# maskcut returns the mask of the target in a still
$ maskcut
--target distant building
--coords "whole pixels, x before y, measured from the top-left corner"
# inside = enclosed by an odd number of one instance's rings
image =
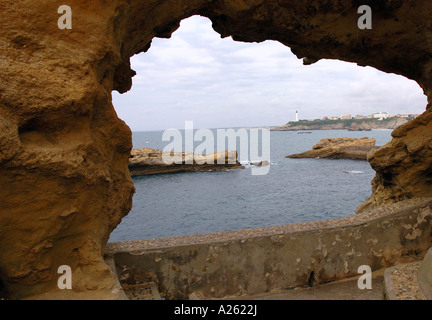
[[[294,121],[299,122],[299,115],[297,110],[296,113],[296,120]]]
[[[341,119],[352,119],[352,115],[350,114],[342,114],[340,118]]]
[[[354,116],[354,118],[358,120],[362,119],[366,119],[367,117],[366,116],[357,114],[357,115]]]
[[[373,118],[378,119],[386,119],[390,117],[390,115],[386,112],[379,112],[371,114],[373,115]]]
[[[328,120],[330,118],[328,116],[324,116],[323,119],[324,120]]]
[[[331,117],[330,116],[330,120],[339,120],[339,117],[335,116]]]

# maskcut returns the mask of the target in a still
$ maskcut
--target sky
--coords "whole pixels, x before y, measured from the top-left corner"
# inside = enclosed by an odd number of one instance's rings
[[[295,120],[295,111],[299,112],[299,119],[320,119],[324,116],[338,116],[342,114],[367,115],[376,112],[423,114],[428,100],[417,83],[399,75],[387,74],[370,67],[360,67],[355,64],[334,60],[322,60],[310,66],[304,66],[302,60],[293,55],[289,48],[275,41],[256,43],[235,42],[230,37],[222,39],[211,27],[211,21],[203,17],[195,16],[182,21],[179,29],[168,39],[155,38],[149,51],[131,57],[132,69],[137,72],[130,91],[123,94],[113,91],[113,103],[119,117],[126,122],[133,131],[147,131],[185,128],[185,121],[193,121],[194,128],[215,128],[277,126]]]

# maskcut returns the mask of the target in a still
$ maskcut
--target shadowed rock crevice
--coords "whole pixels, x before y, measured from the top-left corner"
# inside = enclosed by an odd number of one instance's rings
[[[0,178],[1,197],[0,202],[0,278],[10,298],[22,298],[44,293],[46,298],[59,295],[57,267],[68,264],[73,270],[73,289],[62,295],[107,298],[116,297],[117,281],[101,257],[110,233],[130,210],[134,189],[128,168],[128,161],[132,146],[130,129],[117,116],[111,101],[111,91],[127,92],[131,87],[133,74],[129,60],[131,56],[149,50],[153,37],[169,37],[178,27],[182,19],[195,15],[207,16],[212,22],[214,30],[224,37],[231,36],[236,41],[257,42],[274,39],[289,47],[298,58],[305,58],[306,65],[322,59],[336,59],[371,66],[383,71],[395,73],[416,81],[432,101],[431,2],[414,0],[374,1],[331,0],[327,1],[276,1],[254,0],[246,2],[234,0],[207,1],[203,0],[140,1],[136,0],[92,1],[68,0],[73,13],[73,30],[61,30],[57,27],[59,3],[51,1],[22,1],[2,0],[0,4],[0,29],[2,36],[0,40]],[[378,173],[373,182],[373,194],[364,209],[405,198],[430,195],[431,141],[431,109],[425,114],[395,131],[393,141],[374,153],[369,162]],[[358,6],[369,3],[374,13],[373,30],[358,30]]]

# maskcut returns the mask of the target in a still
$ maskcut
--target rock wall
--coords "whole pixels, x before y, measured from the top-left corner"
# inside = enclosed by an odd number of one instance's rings
[[[47,297],[56,298],[60,292],[57,286],[59,265],[71,266],[73,289],[61,291],[72,296],[81,293],[97,298],[116,298],[114,277],[101,255],[110,233],[130,210],[134,189],[127,164],[132,145],[130,129],[116,115],[111,103],[112,77],[107,71],[117,58],[110,52],[114,47],[110,33],[114,8],[101,1],[88,2],[70,1],[73,12],[73,30],[61,30],[57,27],[59,3],[55,1],[0,1],[0,190],[0,281],[8,298],[17,299],[52,291]]]
[[[372,195],[367,201],[357,208],[357,212],[366,211],[389,203],[417,197],[430,196],[432,191],[432,110],[430,107],[425,113],[411,122],[396,129],[392,134],[393,139],[389,143],[382,147],[371,152],[368,156],[368,160],[372,167],[376,171],[376,175],[372,182]]]
[[[382,0],[280,0],[276,1],[258,0],[243,1],[233,0],[163,0],[141,1],[137,0],[89,1],[67,0],[72,12],[72,29],[58,29],[60,3],[54,0],[24,1],[2,0],[0,6],[0,177],[0,286],[9,298],[22,298],[45,292],[45,297],[57,297],[57,267],[68,264],[73,270],[73,288],[68,294],[82,293],[90,297],[113,298],[116,281],[102,257],[109,234],[130,210],[134,188],[127,168],[131,145],[131,130],[117,117],[111,102],[112,89],[124,93],[130,89],[134,72],[130,67],[130,56],[148,50],[154,37],[169,37],[183,19],[196,14],[211,18],[214,30],[224,37],[231,36],[236,41],[257,42],[269,39],[278,41],[291,48],[292,52],[309,64],[323,58],[344,60],[402,75],[417,81],[431,100],[432,96],[431,24],[432,2],[409,0],[388,1]],[[401,198],[400,193],[412,188],[411,196],[417,195],[414,191],[429,185],[430,179],[402,173],[407,162],[415,175],[416,164],[427,168],[431,160],[419,156],[430,151],[428,140],[423,138],[431,119],[428,113],[403,129],[387,149],[394,162],[382,163],[377,152],[372,165],[379,171],[375,180],[372,205]],[[373,30],[358,30],[358,7],[365,4],[373,8]],[[389,173],[399,176],[395,185],[387,186]],[[411,159],[395,160],[407,156]]]

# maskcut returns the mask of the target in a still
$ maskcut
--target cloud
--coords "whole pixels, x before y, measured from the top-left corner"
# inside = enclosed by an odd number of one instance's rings
[[[194,121],[194,126],[208,128],[238,126],[280,125],[294,119],[296,109],[300,112],[301,118],[318,118],[346,113],[366,115],[378,111],[386,111],[393,114],[402,113],[420,113],[424,111],[427,101],[419,86],[414,82],[403,77],[384,73],[370,67],[360,67],[355,64],[332,60],[320,61],[312,66],[306,66],[291,53],[290,49],[275,41],[267,41],[260,43],[249,43],[235,42],[229,38],[222,39],[211,27],[211,23],[208,19],[196,16],[182,21],[181,26],[170,39],[154,39],[149,51],[131,58],[132,68],[138,73],[133,79],[132,91],[122,95],[113,91],[113,102],[118,114],[134,131],[161,130],[174,127],[183,129],[185,121]]]

